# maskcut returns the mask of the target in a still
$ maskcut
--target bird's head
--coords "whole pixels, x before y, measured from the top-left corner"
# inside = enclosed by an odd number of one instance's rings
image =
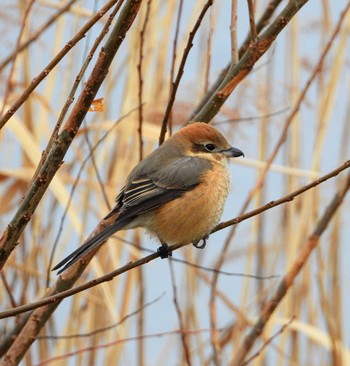
[[[190,124],[183,128],[177,133],[177,137],[182,144],[183,144],[185,155],[199,157],[216,162],[224,160],[227,158],[244,156],[243,152],[237,148],[231,146],[223,135],[215,128],[203,122],[196,122],[191,124]]]

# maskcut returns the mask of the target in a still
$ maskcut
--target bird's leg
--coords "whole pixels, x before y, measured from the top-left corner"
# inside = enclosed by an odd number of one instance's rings
[[[203,249],[205,248],[207,243],[206,242],[209,237],[209,235],[206,236],[199,240],[192,243],[193,246],[199,249]],[[203,242],[200,246],[199,244],[202,239]]]
[[[157,252],[160,253],[160,257],[163,259],[165,259],[171,257],[172,257],[172,251],[169,251],[169,247],[168,244],[161,242],[162,245],[157,249]]]

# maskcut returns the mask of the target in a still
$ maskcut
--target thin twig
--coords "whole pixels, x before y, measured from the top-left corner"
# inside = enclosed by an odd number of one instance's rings
[[[41,36],[43,35],[45,31],[61,17],[65,12],[69,11],[71,7],[77,0],[70,0],[65,4],[51,17],[38,29],[24,42],[19,45],[16,50],[6,57],[0,64],[0,72],[12,61],[14,60],[17,54],[18,54],[27,48],[35,41]]]
[[[216,268],[211,268],[193,263],[186,260],[179,259],[171,257],[169,260],[179,263],[181,263],[194,268],[200,269],[204,271],[214,273],[218,273],[221,275],[232,277],[242,277],[249,278],[262,281],[263,280],[267,280],[274,279],[280,277],[279,275],[260,276],[242,273],[233,272],[229,272],[215,269]]]
[[[191,361],[189,349],[188,340],[184,331],[185,330],[183,318],[180,306],[178,302],[178,298],[177,291],[175,275],[173,263],[172,261],[168,261],[171,277],[171,281],[173,293],[173,300],[176,312],[178,318],[179,326],[181,333],[181,341],[184,353],[184,358],[188,366],[191,366]]]
[[[138,126],[139,146],[139,160],[141,161],[143,158],[143,128],[142,130],[143,122],[143,79],[142,75],[143,55],[144,48],[145,34],[149,18],[150,11],[151,7],[151,0],[147,0],[147,4],[145,17],[142,28],[140,32],[140,39],[139,58],[139,62],[137,66],[139,82],[139,89],[138,93],[139,105],[139,122]]]
[[[114,6],[117,0],[110,0],[107,4],[100,9],[60,51],[39,74],[39,75],[34,78],[30,84],[24,91],[21,95],[15,102],[0,119],[0,130],[7,122],[22,105],[36,88],[47,76],[54,68],[63,58],[80,40],[84,38],[86,33],[92,28],[94,24],[98,22],[110,8]]]
[[[109,330],[114,329],[122,324],[127,320],[138,314],[145,309],[150,306],[156,303],[163,297],[164,297],[165,293],[163,293],[155,299],[149,302],[144,304],[140,307],[139,308],[123,317],[121,320],[116,323],[102,328],[96,329],[90,332],[86,333],[82,333],[66,335],[54,335],[40,336],[39,335],[38,340],[52,339],[58,340],[62,340],[78,338],[88,338],[93,336],[97,334],[103,333]]]
[[[295,316],[293,316],[290,320],[279,329],[279,331],[274,334],[261,346],[257,352],[244,362],[239,366],[245,366],[247,365],[260,355],[263,351],[271,342],[285,331],[291,324],[295,319]]]
[[[180,22],[182,17],[183,1],[184,0],[180,0],[179,3],[178,7],[178,11],[175,29],[175,33],[174,37],[172,55],[172,60],[170,73],[169,94],[169,98],[171,98],[171,94],[173,90],[173,86],[175,70],[175,66],[177,57],[177,47],[180,29]],[[172,109],[169,114],[168,126],[169,128],[169,134],[171,137],[172,133]]]
[[[211,125],[217,125],[235,122],[242,122],[247,121],[260,120],[264,118],[267,118],[279,115],[284,113],[291,109],[289,108],[291,107],[286,107],[281,109],[274,112],[259,115],[244,117],[230,118],[232,119],[222,120],[216,121],[211,123]]]
[[[186,63],[189,53],[193,45],[193,40],[196,33],[199,28],[204,17],[207,11],[213,3],[213,0],[208,0],[204,6],[192,30],[189,35],[188,41],[183,54],[179,67],[177,75],[173,84],[171,95],[163,118],[161,130],[159,140],[159,145],[161,145],[164,141],[167,130],[167,126],[168,120],[172,107],[174,103],[177,90],[181,79],[184,72],[184,67]]]
[[[7,81],[3,98],[3,102],[0,113],[0,116],[2,116],[6,107],[7,101],[12,89],[12,77],[15,69],[15,65],[16,59],[19,53],[20,44],[20,40],[22,36],[27,23],[27,20],[29,16],[31,10],[35,1],[36,0],[30,0],[26,7],[24,11],[23,17],[19,34],[16,42],[15,49],[13,55],[13,62],[11,66],[7,80]]]
[[[5,288],[5,290],[9,298],[11,306],[14,307],[18,306],[12,292],[11,286],[8,284],[4,271],[1,271],[0,273],[0,277],[2,281]]]
[[[237,34],[237,0],[231,0],[231,24],[230,28],[231,34],[231,65],[234,65],[238,63],[239,59],[238,51]]]
[[[206,62],[205,67],[205,74],[204,81],[205,79],[204,86],[204,92],[207,93],[209,88],[210,71],[211,67],[211,63],[212,45],[212,40],[214,32],[214,25],[213,27],[214,19],[214,11],[212,6],[209,11],[209,28],[207,40]]]

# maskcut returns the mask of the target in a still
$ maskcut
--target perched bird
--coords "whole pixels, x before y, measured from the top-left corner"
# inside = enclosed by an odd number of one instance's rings
[[[197,248],[201,239],[205,240],[211,231],[218,223],[221,217],[230,186],[230,178],[227,158],[244,156],[242,151],[231,146],[220,132],[206,123],[197,122],[188,125],[180,130],[136,166],[129,175],[124,186],[116,199],[116,205],[104,220],[112,219],[110,224],[55,266],[53,270],[61,268],[60,273],[77,261],[89,251],[101,245],[111,236],[119,230],[132,229],[140,227],[146,228],[149,232],[159,238],[162,245],[159,249],[163,258],[168,257],[167,244],[193,243]]]

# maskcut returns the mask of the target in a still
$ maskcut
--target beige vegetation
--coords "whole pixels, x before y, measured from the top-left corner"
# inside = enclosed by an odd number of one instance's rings
[[[350,233],[349,174],[349,43],[350,19],[349,2],[293,0],[287,1],[189,1],[133,0],[94,2],[90,1],[5,1],[0,10],[0,31],[2,42],[0,53],[0,213],[0,269],[0,345],[1,365],[137,365],[350,365],[348,266]],[[171,133],[190,120],[210,122],[227,135],[228,140],[245,152],[246,158],[232,163],[233,185],[223,219],[204,250],[174,247],[173,260],[160,260],[156,252],[157,244],[142,231],[120,232],[97,253],[58,277],[49,269],[85,240],[108,210],[132,167]],[[102,99],[103,105],[91,101]]]

